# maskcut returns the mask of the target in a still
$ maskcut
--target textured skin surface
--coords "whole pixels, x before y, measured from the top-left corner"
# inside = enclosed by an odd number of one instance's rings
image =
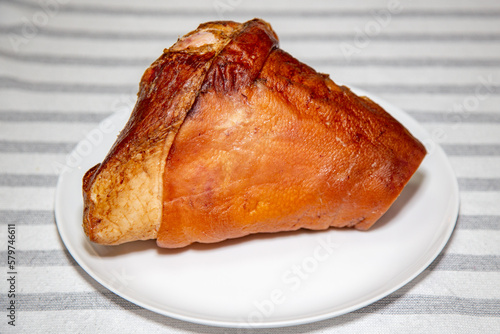
[[[253,233],[287,231],[302,228],[319,230],[331,227],[353,227],[365,231],[387,211],[418,167],[426,153],[424,147],[399,123],[371,100],[358,96],[279,49],[277,37],[268,24],[260,20],[253,20],[241,25],[229,22],[207,23],[178,42],[162,57],[170,57],[168,63],[160,58],[157,63],[167,63],[162,69],[154,65],[143,76],[138,102],[129,123],[104,162],[90,170],[84,178],[85,215],[84,228],[91,240],[107,244],[116,244],[132,240],[156,238],[158,246],[171,248],[182,247],[194,242],[212,243]],[[225,27],[223,43],[207,52],[201,53],[215,38],[202,32],[211,27],[216,30]],[[185,52],[187,46],[196,48],[189,52],[189,62],[174,54]],[[127,211],[130,200],[137,205]]]
[[[187,113],[192,106],[210,65],[240,26],[235,23],[223,22],[207,25],[203,25],[177,42],[146,70],[141,80],[137,103],[128,122],[104,161],[87,172],[83,179],[84,212],[83,223],[85,232],[92,241],[104,244],[117,244],[129,241],[155,238],[161,222],[161,200],[163,188],[161,183],[165,161],[174,138]],[[197,44],[200,39],[211,44]]]

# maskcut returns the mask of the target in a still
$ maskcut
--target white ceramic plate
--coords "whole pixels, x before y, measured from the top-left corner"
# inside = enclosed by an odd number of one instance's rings
[[[444,248],[455,226],[459,205],[457,181],[443,151],[416,122],[401,110],[369,94],[356,90],[358,94],[370,96],[401,122],[426,145],[429,153],[416,173],[392,207],[369,232],[333,229],[319,232],[303,231],[266,235],[256,235],[212,245],[195,245],[179,250],[158,249],[154,241],[138,242],[109,247],[97,245],[88,241],[82,230],[82,207],[81,180],[84,172],[103,159],[129,115],[130,110],[123,110],[111,116],[85,138],[68,157],[67,166],[60,176],[56,194],[55,211],[58,229],[64,244],[81,267],[98,282],[118,295],[142,307],[167,316],[201,324],[231,327],[276,327],[307,323],[341,315],[366,306],[388,295],[412,280],[428,266]]]

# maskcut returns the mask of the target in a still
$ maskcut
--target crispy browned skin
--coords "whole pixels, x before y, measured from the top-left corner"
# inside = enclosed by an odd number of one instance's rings
[[[260,20],[254,20],[241,24],[230,22],[206,23],[179,41],[148,69],[142,79],[138,101],[129,122],[103,163],[88,171],[84,178],[84,230],[91,240],[105,244],[117,244],[132,240],[156,238],[159,247],[176,248],[196,242],[210,243],[260,232],[288,231],[303,228],[319,230],[331,227],[353,227],[366,231],[389,208],[418,167],[426,153],[424,147],[406,129],[379,106],[367,98],[358,96],[279,49],[277,37],[268,24]],[[209,47],[203,43],[218,41]]]
[[[161,222],[162,195],[163,187],[161,182],[165,163],[172,142],[187,113],[192,106],[212,62],[241,26],[231,22],[220,22],[200,26],[197,30],[185,36],[169,49],[147,69],[141,80],[137,103],[127,124],[104,161],[87,172],[83,179],[84,213],[83,224],[85,232],[92,241],[104,244],[117,244],[129,241],[155,238]]]

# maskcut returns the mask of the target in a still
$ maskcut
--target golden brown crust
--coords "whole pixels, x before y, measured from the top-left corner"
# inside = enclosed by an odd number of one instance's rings
[[[84,179],[84,230],[94,242],[114,244],[136,239],[156,238],[160,247],[182,247],[194,242],[215,242],[252,233],[287,231],[301,228],[324,229],[331,226],[367,229],[389,208],[424,158],[426,150],[402,125],[371,100],[356,95],[278,48],[278,38],[266,22],[256,19],[242,24],[222,21],[204,24],[181,39],[147,70],[141,81],[139,99],[129,122],[103,163],[88,171]],[[128,186],[138,178],[149,185],[136,188]],[[129,205],[132,196],[139,196],[138,201],[144,208]],[[137,216],[147,219],[137,222]]]
[[[242,26],[235,23],[216,22],[211,24],[207,24],[181,39],[168,50],[146,70],[141,80],[137,103],[128,122],[103,162],[85,174],[83,182],[84,210],[83,222],[85,231],[92,241],[107,244],[117,244],[133,240],[155,238],[161,221],[161,179],[165,160],[176,133],[193,103],[212,61],[230,40],[232,35]],[[198,45],[196,36],[211,43]]]

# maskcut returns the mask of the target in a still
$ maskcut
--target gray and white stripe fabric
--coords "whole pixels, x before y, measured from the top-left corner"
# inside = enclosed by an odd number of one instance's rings
[[[466,1],[429,0],[417,1],[391,0],[361,1],[289,1],[211,0],[207,1],[55,0],[0,0],[0,246],[2,278],[0,285],[0,333],[254,333],[500,333],[500,3],[496,0]],[[458,179],[461,205],[456,229],[441,255],[418,277],[386,298],[351,313],[327,320],[293,327],[268,329],[264,331],[208,327],[165,317],[132,304],[104,288],[77,265],[60,240],[54,217],[54,197],[60,166],[77,143],[102,120],[121,108],[134,105],[139,80],[146,67],[179,37],[205,21],[223,19],[242,21],[258,17],[270,22],[279,35],[281,48],[338,82],[366,90],[403,109],[422,125],[447,154]],[[8,224],[16,225],[16,255],[18,275],[16,296],[17,310],[16,327],[8,325],[7,284]]]

